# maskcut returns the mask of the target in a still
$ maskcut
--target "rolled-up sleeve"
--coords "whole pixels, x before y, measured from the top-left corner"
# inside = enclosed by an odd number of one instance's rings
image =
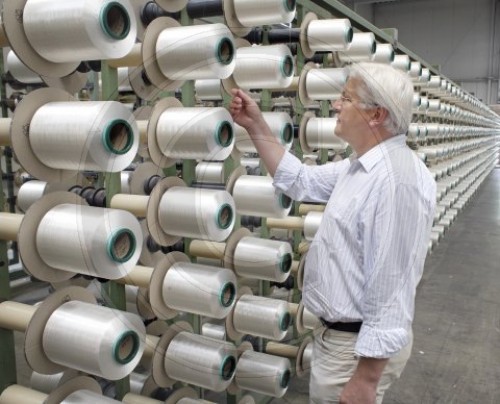
[[[395,184],[388,181],[381,187],[376,198],[367,204],[362,223],[364,227],[364,267],[365,275],[364,296],[362,303],[363,324],[354,350],[361,356],[377,358],[386,358],[395,355],[409,342],[411,325],[413,318],[416,287],[422,275],[432,219],[433,208],[414,185],[404,184]]]
[[[279,190],[295,200],[301,201],[318,202],[326,203],[330,196],[340,174],[344,168],[348,167],[350,163],[348,159],[333,163],[329,163],[317,166],[310,166],[302,163],[299,159],[288,152],[286,152],[280,162],[274,176],[274,186]]]

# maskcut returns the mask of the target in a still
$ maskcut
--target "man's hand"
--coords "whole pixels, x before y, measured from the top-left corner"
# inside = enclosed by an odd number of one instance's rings
[[[339,404],[375,404],[376,400],[376,391],[377,385],[360,379],[353,376],[344,388],[341,394]]]
[[[233,97],[228,109],[234,121],[241,126],[248,130],[248,128],[262,126],[263,116],[256,102],[247,94],[240,89],[231,90]]]
[[[359,361],[356,370],[351,378],[342,391],[340,398],[340,404],[375,404],[376,400],[376,396],[377,386],[388,360],[389,359],[379,359],[362,357]]]
[[[279,163],[285,152],[285,148],[281,144],[279,140],[273,135],[269,126],[266,122],[256,102],[247,94],[239,89],[232,89],[233,98],[228,108],[234,121],[235,122],[246,129],[270,175],[274,176]]]

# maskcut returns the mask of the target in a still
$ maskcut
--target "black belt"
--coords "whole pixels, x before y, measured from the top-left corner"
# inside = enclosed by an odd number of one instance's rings
[[[327,321],[322,318],[320,318],[321,323],[326,327],[326,328],[335,330],[340,331],[355,333],[359,333],[360,330],[362,325],[362,322],[331,322]]]

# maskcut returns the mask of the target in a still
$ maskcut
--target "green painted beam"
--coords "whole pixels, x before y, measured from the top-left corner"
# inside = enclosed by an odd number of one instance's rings
[[[0,393],[8,386],[16,383],[16,364],[15,349],[14,332],[10,330],[0,328]],[[0,301],[10,300],[10,292],[8,258],[8,247],[6,241],[0,241]],[[4,211],[5,199],[3,189],[3,181],[0,181],[0,210]],[[7,100],[5,84],[3,80],[0,84],[0,99]],[[4,64],[3,55],[0,51],[0,76],[4,76]],[[2,116],[7,118],[8,114],[6,104],[2,102]],[[2,154],[0,152],[0,159]],[[1,175],[1,167],[0,172]]]

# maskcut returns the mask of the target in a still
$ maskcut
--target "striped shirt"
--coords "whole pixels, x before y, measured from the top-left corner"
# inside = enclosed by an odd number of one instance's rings
[[[316,166],[308,166],[289,153],[285,153],[274,176],[274,186],[295,200],[327,203],[322,221],[307,253],[303,291],[303,303],[313,314],[331,322],[363,322],[355,348],[357,354],[364,357],[387,358],[399,352],[409,341],[409,333],[413,319],[416,288],[422,274],[434,212],[436,197],[436,184],[427,168],[407,146],[405,135],[397,135],[381,143],[358,158],[354,155],[339,162]]]

